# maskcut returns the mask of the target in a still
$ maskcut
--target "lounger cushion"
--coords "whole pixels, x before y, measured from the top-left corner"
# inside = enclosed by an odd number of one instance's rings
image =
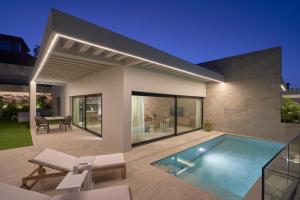
[[[117,166],[124,165],[125,163],[124,157],[123,153],[118,153],[116,154],[112,154],[96,156],[92,165],[92,168],[95,169],[99,169],[104,168]]]
[[[48,167],[54,169],[62,171],[72,171],[75,164],[78,158],[76,157],[62,152],[47,148],[48,149],[46,149],[37,155],[33,158],[30,160],[34,163]]]
[[[61,195],[54,196],[51,200],[130,200],[131,198],[130,199],[129,187],[126,185],[123,185],[119,186],[115,186],[107,188],[92,190],[78,193],[74,193]]]
[[[52,199],[48,196],[32,191],[27,190],[14,186],[9,185],[2,183],[0,183],[0,199],[3,200],[48,200]]]

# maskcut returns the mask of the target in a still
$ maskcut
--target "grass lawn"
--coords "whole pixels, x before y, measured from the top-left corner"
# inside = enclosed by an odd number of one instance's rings
[[[21,123],[10,121],[1,121],[0,119],[0,150],[9,149],[27,146],[31,146],[33,144],[28,123]]]

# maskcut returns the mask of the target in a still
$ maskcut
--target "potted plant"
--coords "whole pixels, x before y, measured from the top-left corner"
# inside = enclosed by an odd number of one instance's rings
[[[213,128],[212,123],[210,123],[207,119],[204,124],[204,130],[208,132],[212,131]]]

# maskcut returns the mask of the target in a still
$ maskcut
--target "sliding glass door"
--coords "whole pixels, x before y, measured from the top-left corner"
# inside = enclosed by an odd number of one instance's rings
[[[198,129],[202,127],[202,99],[198,98],[182,97],[178,97],[177,100],[177,133],[182,133],[193,130]]]
[[[160,138],[168,137],[174,135],[188,132],[196,130],[202,128],[202,97],[189,97],[174,95],[157,94],[149,93],[137,92],[133,92],[132,97],[132,144],[142,143]]]
[[[174,116],[171,115],[170,111],[174,108],[175,104],[175,98],[171,97],[165,97],[143,96],[132,96],[132,143],[138,143],[163,137],[173,135],[175,134]]]
[[[90,96],[86,97],[86,129],[98,134],[101,135],[101,119],[102,115],[101,104],[101,97],[99,96]]]
[[[73,109],[72,107],[73,124],[74,124],[82,128],[86,127],[85,126],[85,98],[83,97],[73,97]]]
[[[102,99],[100,94],[96,94],[94,95],[88,95],[78,96],[72,97],[72,108],[73,124],[78,126],[79,127],[89,131],[102,137]]]

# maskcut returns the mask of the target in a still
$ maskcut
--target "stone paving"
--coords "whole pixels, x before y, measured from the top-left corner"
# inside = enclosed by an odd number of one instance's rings
[[[96,183],[94,188],[102,188],[115,185],[126,184],[130,186],[132,194],[134,200],[159,200],[170,199],[174,200],[197,199],[217,199],[213,194],[203,191],[188,184],[174,177],[151,165],[150,163],[177,152],[213,138],[222,134],[221,132],[207,132],[200,130],[152,143],[136,147],[125,153],[125,159],[127,162],[127,178],[123,179],[119,170],[112,170],[98,173],[95,179]],[[116,153],[116,151],[103,143],[101,139],[79,128],[73,127],[73,129],[63,133],[57,131],[53,131],[49,134],[44,133],[39,135],[32,133],[34,146],[24,147],[15,149],[0,151],[0,182],[4,182],[12,185],[21,186],[21,178],[31,172],[36,166],[28,162],[31,157],[42,150],[48,147],[52,148],[77,156],[94,155],[98,155],[110,153]],[[55,188],[63,178],[59,177],[40,181],[31,189],[52,196],[66,191],[56,191]],[[256,199],[253,197],[260,197],[257,193],[260,188],[258,184],[250,199]]]

